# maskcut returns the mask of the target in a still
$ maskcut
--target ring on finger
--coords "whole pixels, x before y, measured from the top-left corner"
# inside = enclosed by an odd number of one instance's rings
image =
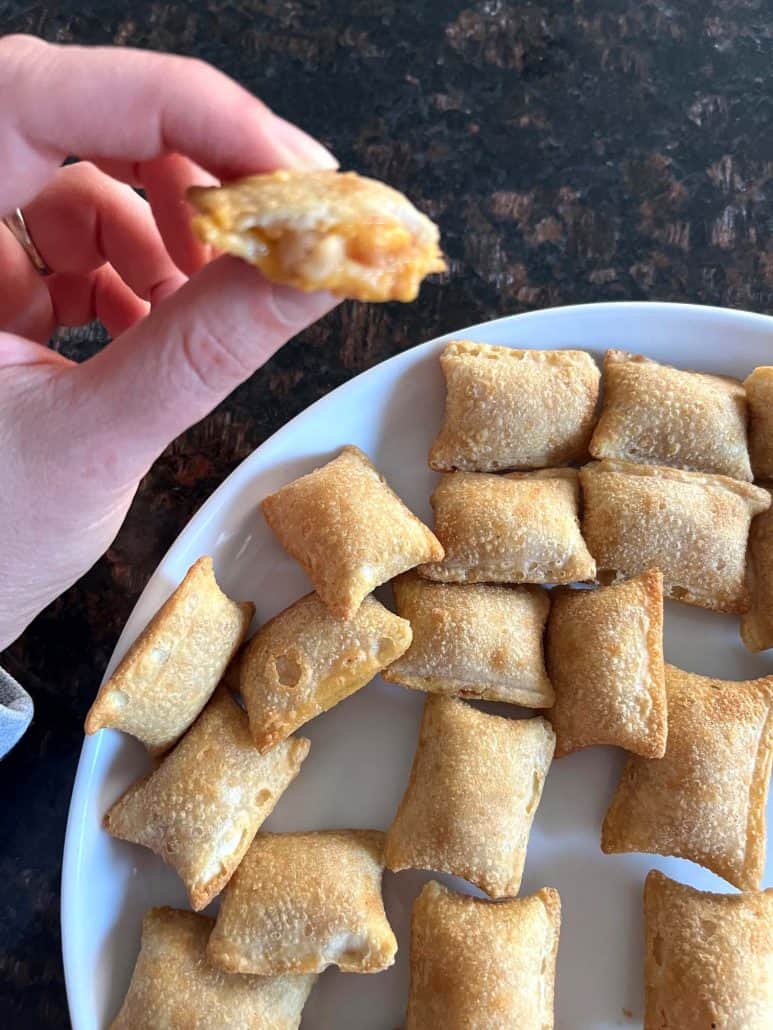
[[[52,270],[42,257],[31,236],[21,209],[17,208],[10,215],[2,217],[2,221],[10,231],[25,252],[36,271],[42,276],[52,275]]]

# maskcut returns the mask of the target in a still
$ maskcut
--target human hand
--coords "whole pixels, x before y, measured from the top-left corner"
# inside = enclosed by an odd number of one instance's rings
[[[184,189],[279,167],[336,167],[329,152],[220,73],[196,60],[137,51],[53,46],[27,36],[0,38],[0,147],[4,156],[0,193],[0,215],[22,207],[32,239],[53,274],[42,278],[6,227],[0,226],[0,650],[12,642],[38,612],[81,576],[108,547],[120,527],[140,479],[168,442],[211,410],[285,342],[335,305],[329,294],[304,294],[265,282],[254,269],[226,256],[215,259],[190,233]],[[92,359],[77,365],[43,345],[57,325],[79,325],[99,317],[114,340]],[[60,168],[67,154],[78,154],[84,162]],[[144,187],[149,204],[129,187]]]

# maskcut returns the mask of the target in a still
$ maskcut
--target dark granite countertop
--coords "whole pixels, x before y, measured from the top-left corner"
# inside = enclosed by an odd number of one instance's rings
[[[241,459],[311,401],[375,363],[426,338],[491,317],[553,305],[616,299],[658,299],[773,310],[773,136],[773,33],[768,0],[552,0],[536,3],[351,0],[203,0],[187,3],[119,4],[116,0],[45,3],[0,2],[0,31],[31,31],[52,40],[129,45],[193,54],[217,64],[285,115],[324,139],[345,166],[388,180],[440,221],[452,275],[427,286],[414,306],[348,304],[295,340],[211,415],[173,444],[146,477],[116,543],[83,581],[52,605],[0,659],[33,693],[38,711],[31,729],[0,770],[0,1026],[58,1027],[68,1025],[60,952],[59,885],[66,812],[82,738],[83,718],[124,621],[157,562],[196,509]],[[94,328],[63,336],[58,345],[72,357],[88,357],[104,340]]]

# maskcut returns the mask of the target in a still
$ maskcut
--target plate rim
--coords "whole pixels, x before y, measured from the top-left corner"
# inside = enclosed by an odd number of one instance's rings
[[[334,404],[341,393],[360,381],[375,374],[385,366],[433,348],[443,342],[516,321],[543,321],[560,313],[564,316],[573,313],[596,312],[629,310],[668,314],[683,313],[704,316],[709,320],[722,319],[729,323],[750,323],[773,332],[773,316],[741,309],[681,302],[636,300],[562,305],[502,316],[450,331],[407,348],[358,373],[317,399],[278,428],[264,440],[225,477],[191,517],[161,557],[131,610],[112,651],[100,683],[104,682],[122,647],[126,627],[171,553],[189,536],[199,531],[219,509],[222,496],[236,477],[245,474],[249,465],[282,434],[289,432],[301,421],[315,416],[320,408]],[[75,1030],[74,1012],[77,1008],[75,997],[78,968],[77,958],[73,953],[73,936],[68,928],[73,926],[77,912],[74,901],[79,882],[86,809],[104,735],[84,736],[73,782],[65,828],[60,885],[60,928],[61,950],[68,1014]]]

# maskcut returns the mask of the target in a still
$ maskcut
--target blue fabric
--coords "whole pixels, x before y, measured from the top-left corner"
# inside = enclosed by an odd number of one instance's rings
[[[34,712],[33,702],[29,695],[10,675],[0,668],[0,758],[7,754],[24,734],[32,719]]]

